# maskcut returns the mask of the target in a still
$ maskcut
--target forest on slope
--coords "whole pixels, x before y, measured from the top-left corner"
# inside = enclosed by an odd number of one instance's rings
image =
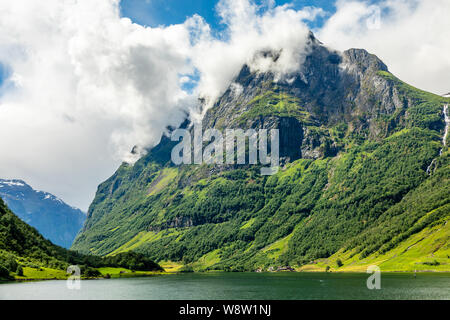
[[[378,58],[358,48],[339,53],[328,49],[311,37],[311,54],[291,82],[277,82],[273,74],[252,72],[245,65],[232,84],[242,87],[237,95],[231,86],[206,114],[203,120],[203,128],[276,128],[280,130],[281,170],[273,176],[260,176],[259,166],[237,165],[188,165],[174,166],[170,161],[170,152],[175,143],[166,137],[134,165],[123,164],[113,176],[99,186],[96,196],[89,209],[86,224],[75,240],[72,249],[85,253],[108,256],[131,250],[143,253],[156,261],[173,261],[197,270],[216,270],[241,271],[289,265],[301,270],[335,270],[362,271],[367,264],[378,263],[383,270],[397,271],[428,270],[450,270],[450,257],[448,220],[450,214],[449,177],[450,169],[448,143],[444,147],[442,139],[445,129],[443,108],[450,100],[412,87],[395,77]],[[276,62],[276,54],[266,54]]]
[[[106,258],[84,255],[71,251],[55,245],[41,235],[38,231],[21,220],[13,213],[9,210],[0,197],[0,280],[25,279],[48,279],[52,278],[65,279],[70,275],[65,272],[70,265],[78,265],[80,268],[81,276],[87,278],[106,276],[101,272],[101,268],[109,267],[109,272],[114,271],[114,268],[123,268],[120,270],[159,271],[163,270],[160,266],[141,254],[129,252]]]

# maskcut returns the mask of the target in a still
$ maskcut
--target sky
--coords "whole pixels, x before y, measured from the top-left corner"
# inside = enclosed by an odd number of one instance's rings
[[[450,0],[380,0],[374,1],[352,0],[278,0],[207,0],[121,0],[48,0],[41,2],[30,0],[0,0],[0,178],[23,179],[37,189],[53,193],[70,204],[86,210],[94,197],[98,184],[110,177],[123,161],[133,164],[141,154],[134,155],[129,152],[136,144],[142,150],[156,144],[168,125],[177,126],[188,112],[194,119],[202,116],[197,103],[199,97],[204,98],[208,108],[226,89],[245,62],[252,70],[273,72],[281,78],[300,67],[306,53],[306,38],[310,28],[324,44],[334,49],[364,48],[380,57],[395,75],[414,86],[439,94],[450,92]],[[283,54],[275,64],[254,55],[260,49],[282,49]]]
[[[120,5],[121,7],[121,15],[130,18],[136,23],[153,27],[161,25],[166,25],[182,23],[190,16],[197,14],[203,17],[213,30],[223,30],[224,26],[220,22],[220,17],[215,10],[218,0],[214,1],[198,0],[186,0],[182,1],[178,0],[122,0]],[[331,13],[335,13],[335,8],[334,1],[324,0],[298,0],[294,1],[284,0],[278,0],[273,2],[280,6],[287,4],[291,5],[295,9],[300,9],[307,6],[313,6],[324,9],[324,11]],[[263,4],[263,0],[256,3]]]

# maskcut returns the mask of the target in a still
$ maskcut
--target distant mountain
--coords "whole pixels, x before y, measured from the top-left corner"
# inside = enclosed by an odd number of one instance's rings
[[[0,197],[0,280],[12,278],[11,273],[18,273],[19,261],[22,268],[29,267],[33,268],[48,267],[63,270],[68,266],[67,260],[71,255],[77,257],[78,255],[53,244],[42,236],[35,228],[29,226],[9,210]],[[14,183],[22,183],[15,180]]]
[[[100,271],[92,268],[109,267],[108,270],[112,268],[125,268],[133,270],[148,271],[160,271],[164,270],[160,266],[141,254],[130,252],[117,255],[113,257],[102,258],[94,256],[81,255],[58,246],[46,239],[34,228],[30,226],[20,219],[5,205],[4,201],[0,197],[0,280],[11,280],[15,278],[26,279],[65,279],[68,275],[66,271],[69,265],[78,265],[81,269],[83,278],[99,277],[102,275]],[[17,180],[6,180],[12,185],[19,187],[23,187],[26,185],[23,181]]]
[[[67,204],[57,197],[49,193],[35,190],[25,182],[21,180],[8,180],[0,179],[0,196],[12,211],[24,221],[35,228],[46,238],[56,244],[66,248],[70,247],[77,233],[82,227],[86,217],[85,213],[78,209]]]

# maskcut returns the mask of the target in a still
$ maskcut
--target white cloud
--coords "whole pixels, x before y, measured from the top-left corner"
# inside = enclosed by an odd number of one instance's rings
[[[321,9],[309,8],[294,10],[290,5],[276,6],[272,0],[263,1],[260,6],[248,0],[220,0],[216,8],[225,26],[224,31],[217,38],[201,17],[196,15],[187,19],[183,24],[154,28],[133,24],[129,19],[120,17],[119,0],[48,0],[44,1],[24,0],[0,0],[0,62],[12,72],[0,90],[0,178],[22,178],[37,188],[51,192],[84,209],[92,198],[98,183],[110,176],[122,160],[134,161],[137,157],[129,152],[134,145],[151,146],[157,142],[166,126],[179,124],[185,111],[196,112],[196,100],[198,96],[206,98],[209,106],[224,92],[245,62],[252,70],[271,71],[281,78],[298,68],[306,54],[305,41],[309,31],[304,22],[324,13]],[[351,47],[363,47],[380,56],[400,78],[422,88],[439,93],[448,92],[449,57],[449,2],[444,0],[426,1],[395,1],[382,1],[381,30],[373,29],[377,21],[370,19],[377,8],[362,2],[340,0],[337,12],[318,33],[321,40],[342,51]],[[254,53],[263,50],[274,50],[282,53],[276,63]],[[193,90],[182,90],[186,86]]]
[[[193,27],[187,23],[163,28],[145,28],[119,16],[118,1],[68,1],[49,0],[44,2],[22,1],[0,1],[0,61],[13,71],[13,75],[8,81],[16,87],[0,96],[0,151],[0,176],[24,178],[35,186],[57,194],[69,201],[85,208],[98,183],[109,176],[122,160],[133,160],[129,150],[136,144],[146,146],[156,143],[166,126],[178,124],[183,118],[183,110],[188,110],[192,98],[180,88],[179,74],[192,72],[192,68],[186,63],[190,52],[189,34]]]
[[[448,16],[450,9],[450,0],[383,0],[374,5],[364,1],[338,0],[337,5],[337,12],[328,19],[324,27],[317,31],[318,38],[328,45],[340,50],[345,50],[349,48],[363,48],[375,54],[387,64],[390,70],[401,79],[417,87],[438,94],[442,94],[450,90],[450,20]],[[379,10],[379,25],[377,21],[377,6]]]
[[[192,57],[193,65],[197,68],[201,75],[200,81],[196,92],[201,96],[207,98],[210,106],[221,93],[226,89],[245,63],[254,71],[266,72],[270,70],[280,77],[298,69],[303,60],[306,50],[305,45],[309,31],[304,20],[312,20],[318,15],[323,13],[322,9],[308,7],[302,10],[294,10],[289,5],[279,6],[274,6],[272,1],[267,1],[263,8],[247,0],[220,0],[217,6],[218,14],[227,27],[221,39],[214,38],[210,35],[206,34],[194,44]],[[271,58],[265,58],[261,55],[255,57],[255,53],[264,50],[282,51],[279,59],[274,64]]]
[[[227,27],[222,39],[213,38],[208,25],[198,15],[187,19],[185,23],[166,27],[150,28],[131,23],[129,19],[120,17],[118,0],[79,1],[69,0],[47,0],[43,2],[20,0],[14,2],[0,0],[0,61],[14,72],[7,82],[15,88],[0,96],[0,150],[4,151],[0,159],[0,176],[25,179],[37,188],[52,192],[77,205],[86,208],[99,182],[109,176],[122,160],[135,161],[137,156],[129,153],[134,145],[151,146],[159,140],[162,131],[169,125],[177,125],[183,118],[183,111],[193,110],[198,95],[214,100],[223,92],[244,63],[250,63],[253,67],[265,70],[270,68],[279,73],[287,72],[300,64],[307,28],[301,20],[317,14],[317,10],[294,11],[287,6],[275,8],[272,1],[266,1],[265,10],[246,0],[222,0],[218,6],[218,11]],[[258,49],[282,49],[279,65],[264,65],[263,61],[250,61]],[[182,90],[182,86],[195,74],[199,75],[199,82],[191,94]]]

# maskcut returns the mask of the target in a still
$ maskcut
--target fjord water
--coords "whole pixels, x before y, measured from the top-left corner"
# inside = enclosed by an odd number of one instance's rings
[[[433,274],[419,273],[415,278],[413,274],[394,273],[381,275],[381,290],[369,290],[366,285],[368,274],[307,273],[210,273],[208,274],[185,274],[169,275],[139,278],[130,278],[99,280],[89,280],[81,281],[81,290],[69,290],[66,285],[66,281],[47,281],[20,283],[8,283],[0,285],[0,299],[132,299],[149,299],[153,300],[164,299],[170,300],[195,299],[203,300],[218,299],[232,300],[237,299],[265,299],[269,300],[280,299],[371,299],[450,299],[450,274]]]

